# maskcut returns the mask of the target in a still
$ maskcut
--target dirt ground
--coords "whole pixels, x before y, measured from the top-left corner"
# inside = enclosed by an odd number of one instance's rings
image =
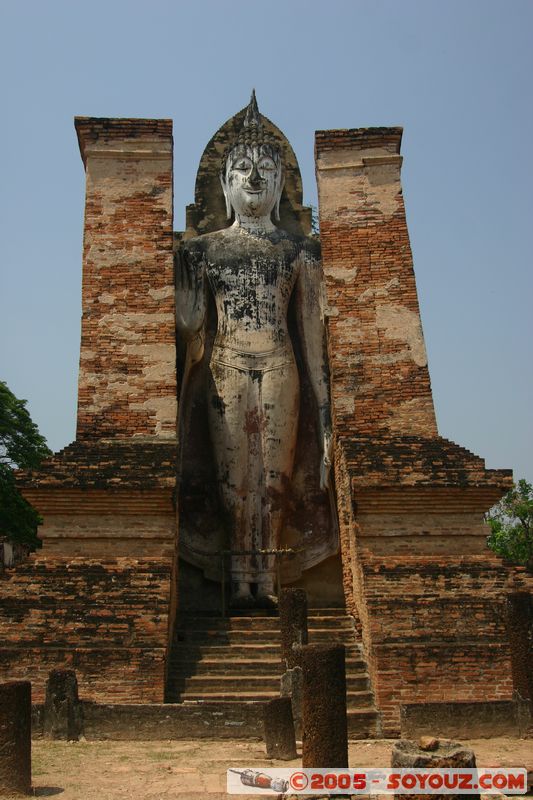
[[[55,742],[38,740],[32,743],[32,759],[34,795],[62,800],[160,800],[192,800],[198,798],[209,800],[226,800],[232,797],[243,799],[244,795],[226,795],[226,770],[230,767],[250,767],[261,769],[272,767],[300,766],[302,761],[283,762],[266,759],[263,742],[197,740],[193,741],[127,742]],[[533,740],[498,738],[464,741],[476,754],[478,766],[533,766]],[[364,740],[350,743],[350,767],[390,767],[391,740]]]

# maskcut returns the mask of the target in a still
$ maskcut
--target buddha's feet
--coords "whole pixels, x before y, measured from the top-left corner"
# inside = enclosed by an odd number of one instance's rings
[[[230,603],[230,608],[241,609],[254,608],[256,604],[255,599],[251,592],[250,584],[248,582],[236,581],[232,587],[232,593]]]
[[[256,605],[258,608],[273,609],[278,609],[278,597],[274,594],[258,594],[255,600]]]
[[[256,600],[250,592],[246,594],[237,594],[233,596],[230,600],[230,607],[236,609],[243,609],[252,608],[256,607]]]

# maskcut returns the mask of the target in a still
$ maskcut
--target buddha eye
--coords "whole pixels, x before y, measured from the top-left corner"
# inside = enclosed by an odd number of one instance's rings
[[[233,169],[235,169],[239,171],[249,171],[251,167],[251,162],[247,159],[238,159],[233,165]]]
[[[258,167],[260,170],[267,171],[271,171],[276,169],[276,167],[274,163],[271,159],[267,158],[260,160]]]

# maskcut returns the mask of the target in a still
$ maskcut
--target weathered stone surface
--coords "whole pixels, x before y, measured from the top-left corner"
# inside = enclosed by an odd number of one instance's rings
[[[290,503],[300,412],[300,372],[295,354],[298,350],[311,386],[321,453],[315,464],[315,479],[325,496],[331,456],[331,425],[325,328],[321,302],[323,295],[319,245],[314,238],[302,236],[277,225],[284,182],[283,146],[264,124],[253,92],[241,129],[230,143],[219,172],[228,218],[233,224],[185,241],[176,255],[175,281],[177,330],[187,349],[183,395],[188,394],[188,368],[204,361],[205,379],[204,394],[218,491],[229,535],[232,607],[272,606],[277,603],[277,574],[275,556],[264,551],[280,550],[286,509]],[[203,346],[208,336],[210,303],[216,307],[216,328],[212,347]],[[298,345],[289,327],[289,305],[294,306]],[[183,439],[192,435],[189,427],[183,429]],[[323,558],[328,552],[327,542],[323,542]]]
[[[422,736],[418,741],[418,745],[421,750],[426,751],[432,751],[437,749],[439,745],[439,741],[437,738],[429,736]]]
[[[292,711],[296,736],[300,740],[302,736],[302,713],[303,691],[303,674],[301,666],[297,666],[288,670],[281,676],[280,683],[280,694],[285,697],[289,697],[291,701]]]
[[[81,705],[79,700],[76,674],[74,670],[52,670],[47,681],[43,720],[44,735],[48,738],[77,741],[82,731],[83,726]]]
[[[302,182],[295,154],[283,133],[264,116],[259,115],[263,133],[279,145],[286,175],[274,229],[246,237],[242,229],[235,237],[231,204],[228,219],[220,183],[221,169],[237,137],[242,134],[247,109],[243,109],[219,128],[206,147],[198,169],[194,205],[187,208],[187,230],[175,238],[178,266],[184,253],[193,273],[201,274],[203,265],[209,270],[209,297],[205,325],[205,356],[190,371],[182,337],[178,337],[178,373],[186,376],[179,421],[187,432],[182,438],[182,479],[180,485],[180,556],[211,580],[220,580],[220,566],[211,552],[228,547],[228,532],[220,522],[225,516],[233,520],[227,527],[238,527],[231,509],[231,488],[219,496],[220,474],[230,474],[229,484],[258,483],[254,475],[264,455],[246,464],[250,449],[265,455],[266,498],[250,496],[244,506],[238,497],[240,516],[249,515],[261,504],[265,518],[272,507],[272,526],[257,520],[255,540],[260,540],[262,530],[282,547],[294,548],[294,555],[280,559],[282,584],[293,584],[305,573],[331,557],[339,565],[336,525],[328,494],[320,489],[321,436],[317,436],[316,393],[306,363],[306,346],[299,332],[302,280],[292,283],[297,270],[301,278],[317,272],[318,240],[311,236],[311,209],[302,207]],[[257,354],[279,349],[284,354],[275,373],[260,373],[248,392],[236,383],[246,384],[246,370],[224,370],[217,365],[215,383],[222,393],[218,399],[212,397],[213,373],[209,360],[226,363],[236,357],[235,349],[253,356],[249,341],[243,348],[234,341],[222,354],[219,340],[243,331],[243,320],[236,326],[235,321],[243,316]],[[229,440],[240,440],[239,452],[226,454],[226,461],[236,461],[245,476],[237,475],[235,463],[219,465],[221,447],[212,443],[223,441],[227,427]],[[235,401],[224,395],[223,386],[235,381],[233,396],[240,397],[248,442],[243,438]],[[275,315],[277,319],[274,348],[265,336],[260,347],[256,323],[265,334]],[[321,312],[320,297],[315,296],[307,320],[317,319]],[[222,419],[225,413],[230,422],[217,432],[217,412],[212,409],[214,399]],[[259,393],[268,409],[246,408]],[[260,371],[265,365],[265,358],[254,358]],[[284,388],[273,398],[272,391],[276,385]],[[295,252],[304,269],[296,270]],[[291,445],[294,452],[293,465],[288,464]],[[245,575],[255,571],[243,568],[238,570]],[[287,309],[284,302],[292,293],[292,299]],[[299,403],[294,391],[299,381]],[[283,432],[274,432],[283,420]],[[257,579],[259,594],[266,594]],[[247,604],[251,604],[249,593],[244,590]],[[281,513],[285,517],[282,527],[278,522]],[[280,465],[284,478],[279,487]],[[218,355],[212,350],[216,338]],[[240,297],[240,309],[234,302]],[[271,442],[265,448],[261,440]],[[299,369],[294,371],[293,358]]]
[[[500,701],[454,702],[423,702],[402,705],[400,711],[400,728],[402,738],[413,739],[422,735],[434,734],[444,738],[468,739],[523,736],[529,727],[530,717],[528,710],[529,701]]]
[[[307,596],[304,589],[283,589],[279,596],[279,614],[281,637],[281,656],[283,665],[289,670],[296,666],[300,666],[298,646],[307,644],[308,640],[307,611]]]
[[[31,685],[29,681],[0,683],[0,794],[10,795],[18,793],[23,794],[30,794],[31,790]]]
[[[264,734],[266,747],[266,754],[268,758],[274,758],[284,760],[291,760],[297,757],[295,735],[295,730],[290,697],[281,697],[272,699],[264,704],[263,713]]]
[[[107,739],[139,741],[148,740],[204,738],[261,740],[262,708],[260,703],[241,702],[240,701],[220,703],[212,702],[184,704],[134,704],[130,703],[118,704],[83,703],[84,725],[84,734],[88,740],[103,740]]]
[[[443,739],[438,742],[437,746],[429,751],[420,747],[419,743],[407,740],[399,740],[394,744],[391,755],[391,768],[461,769],[476,769],[476,761],[474,752],[459,743]],[[449,798],[455,800],[465,796],[460,793],[455,794],[431,795],[424,794],[416,795],[419,800],[428,800],[433,797],[442,800]],[[479,794],[471,794],[471,798],[479,798]],[[406,797],[400,794],[396,797]]]
[[[344,645],[304,645],[302,649],[303,693],[303,742],[302,767],[323,768],[327,767],[340,768],[348,766],[346,695],[345,650]]]

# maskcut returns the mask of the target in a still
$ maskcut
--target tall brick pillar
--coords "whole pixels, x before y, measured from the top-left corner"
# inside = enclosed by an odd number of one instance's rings
[[[338,435],[383,432],[431,437],[437,433],[433,403],[400,179],[402,158],[399,154],[402,128],[371,128],[367,129],[320,131],[316,133],[316,165],[319,197],[320,227],[328,307],[333,409]]]
[[[400,707],[433,703],[491,703],[512,698],[512,681],[502,613],[507,575],[499,560],[487,551],[483,514],[508,488],[512,475],[506,470],[486,470],[482,459],[438,436],[400,179],[402,128],[372,128],[316,132],[316,158],[322,251],[327,303],[332,404],[335,440],[335,475],[345,596],[348,609],[358,617],[383,734],[394,736],[401,732]]]
[[[172,124],[171,120],[80,118],[74,120],[86,174],[86,195],[83,252],[82,321],[76,441],[45,461],[39,469],[19,475],[19,487],[44,517],[40,532],[44,547],[0,584],[0,603],[6,610],[0,623],[0,678],[24,678],[30,665],[35,699],[43,700],[49,670],[76,670],[81,699],[108,702],[162,702],[165,690],[165,667],[171,617],[175,606],[177,521],[175,504],[177,395],[173,263],[173,207]],[[21,638],[20,603],[23,595],[25,636]]]
[[[82,157],[86,171],[86,199],[83,255],[82,326],[78,402],[77,439],[143,436],[159,438],[175,438],[177,407],[173,273],[172,120],[78,118],[75,122]]]

